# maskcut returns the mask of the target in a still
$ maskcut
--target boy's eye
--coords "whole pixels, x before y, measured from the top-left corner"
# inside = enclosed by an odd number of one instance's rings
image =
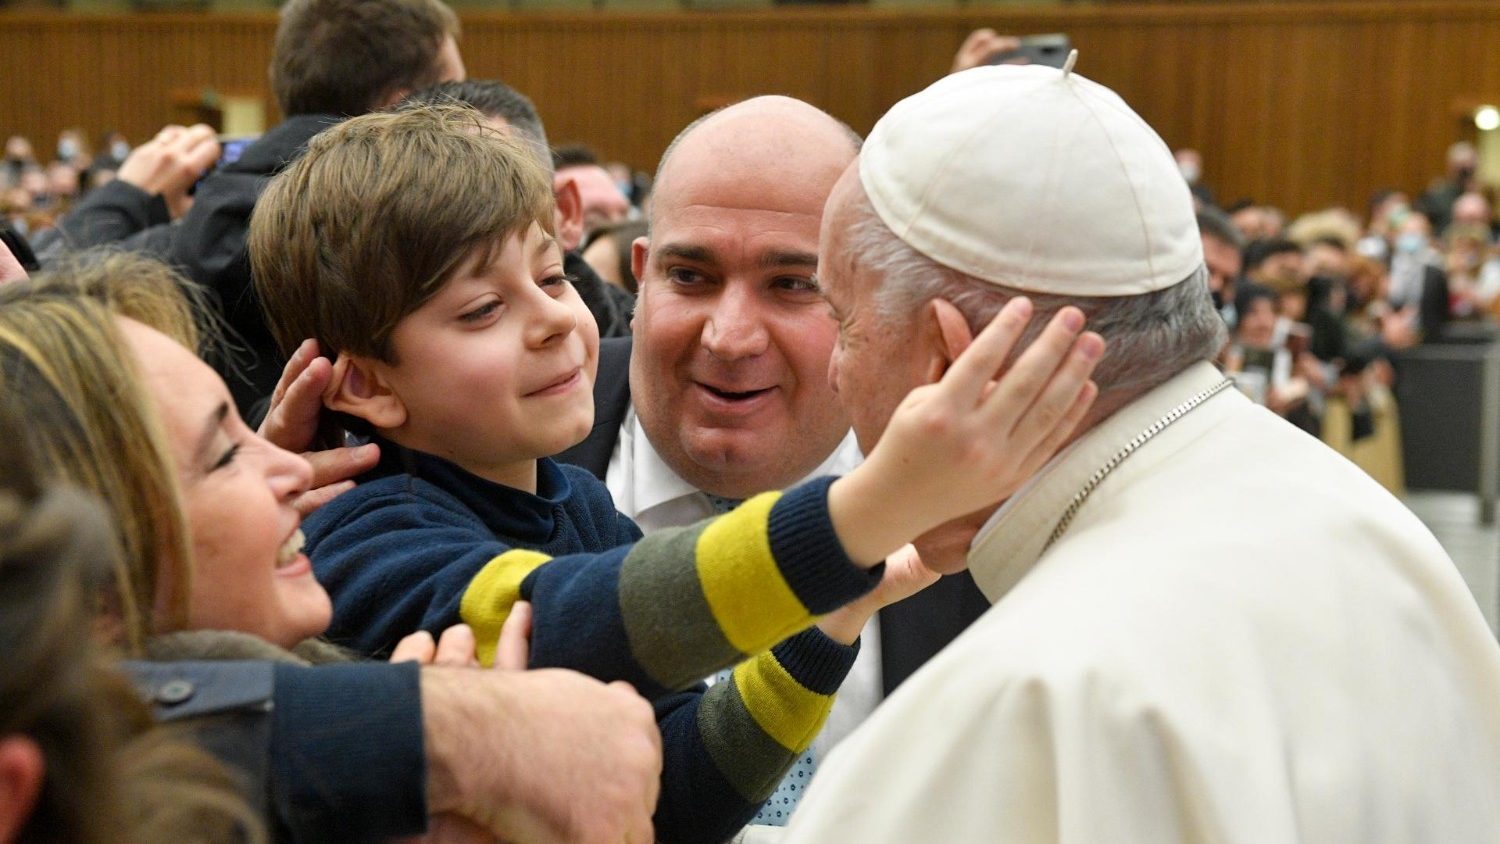
[[[539,286],[546,288],[553,287],[560,287],[567,284],[576,284],[576,278],[565,274],[556,274],[544,278],[538,282]]]
[[[492,314],[500,308],[502,303],[498,300],[490,300],[472,310],[464,313],[459,316],[459,320],[466,323],[470,323],[479,321]]]

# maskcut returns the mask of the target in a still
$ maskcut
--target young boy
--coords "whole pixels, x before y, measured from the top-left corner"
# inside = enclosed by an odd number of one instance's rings
[[[662,841],[722,840],[746,821],[817,732],[854,654],[853,638],[871,612],[904,588],[897,583],[822,623],[848,640],[837,643],[809,624],[876,587],[884,558],[913,536],[1011,492],[1020,481],[1004,450],[1024,455],[1078,420],[1087,404],[1089,366],[1076,351],[1042,362],[1039,342],[1014,367],[1039,366],[1055,428],[1039,422],[977,461],[972,427],[923,428],[920,413],[899,414],[864,466],[845,478],[759,496],[717,520],[643,539],[596,478],[545,458],[581,440],[590,429],[598,334],[591,317],[562,273],[562,257],[552,235],[551,183],[533,153],[462,108],[429,108],[354,118],[314,138],[305,155],[267,187],[251,225],[250,252],[258,291],[277,340],[288,353],[309,335],[337,359],[325,403],[352,430],[381,444],[382,463],[354,488],[306,519],[307,552],[335,604],[330,637],[372,655],[384,654],[405,634],[466,622],[474,628],[487,662],[500,626],[517,599],[534,603],[531,665],[575,668],[606,680],[625,679],[657,704],[665,757],[656,831]],[[984,390],[1014,339],[996,329],[975,342],[973,366],[941,385],[990,406],[1007,383]],[[703,690],[694,680],[752,654],[735,669],[734,681]],[[1020,400],[1029,404],[1044,391],[1036,386]]]

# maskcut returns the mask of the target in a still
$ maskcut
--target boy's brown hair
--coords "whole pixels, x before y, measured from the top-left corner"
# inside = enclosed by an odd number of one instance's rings
[[[484,266],[505,236],[523,231],[534,222],[553,234],[553,197],[550,179],[531,151],[485,123],[479,112],[461,106],[435,106],[353,118],[312,138],[305,155],[272,180],[256,204],[250,227],[248,246],[254,281],[266,319],[283,353],[289,355],[305,338],[314,337],[325,354],[350,353],[397,364],[391,333],[399,321],[426,302],[463,266]]]

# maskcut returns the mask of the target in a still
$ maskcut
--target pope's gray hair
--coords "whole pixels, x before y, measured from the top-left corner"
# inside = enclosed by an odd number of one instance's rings
[[[976,334],[1014,297],[1025,295],[1033,302],[1035,317],[1020,341],[1023,346],[1033,341],[1054,313],[1071,304],[1084,312],[1090,329],[1105,338],[1107,350],[1092,376],[1103,395],[1127,396],[1149,390],[1197,362],[1213,359],[1226,341],[1226,329],[1211,300],[1207,286],[1208,271],[1201,265],[1179,283],[1147,294],[1116,297],[1071,297],[1022,291],[979,279],[938,263],[900,240],[882,221],[861,189],[851,201],[851,223],[844,238],[848,254],[835,259],[864,269],[876,279],[874,302],[877,318],[886,325],[911,319],[924,303],[939,298],[954,304]]]

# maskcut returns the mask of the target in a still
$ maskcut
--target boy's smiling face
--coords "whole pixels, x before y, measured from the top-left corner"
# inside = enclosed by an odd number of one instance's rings
[[[593,423],[592,387],[596,371],[599,337],[595,320],[564,273],[561,251],[551,236],[534,223],[522,232],[507,236],[486,266],[478,266],[479,256],[472,256],[433,297],[398,323],[391,336],[397,364],[365,361],[399,404],[401,423],[386,427],[372,419],[383,435],[404,446],[440,456],[481,477],[522,489],[535,489],[535,460],[561,451],[585,438]]]

